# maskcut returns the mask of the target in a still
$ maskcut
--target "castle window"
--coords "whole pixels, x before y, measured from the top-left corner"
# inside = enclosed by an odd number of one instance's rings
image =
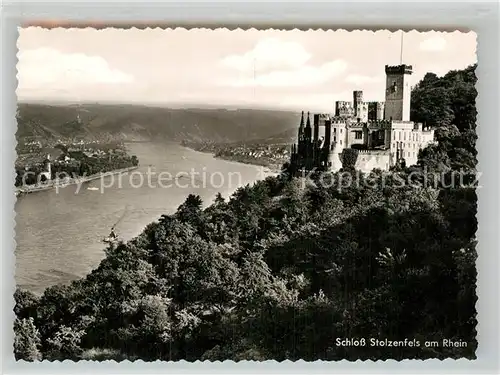
[[[342,127],[340,130],[340,133],[342,133]]]
[[[342,140],[340,140],[340,145],[342,145]]]
[[[336,128],[333,128],[334,133],[336,133]]]
[[[397,85],[396,81],[393,81],[391,88],[391,92],[394,93],[398,92],[397,91]]]
[[[399,131],[399,140],[401,140],[401,131]]]
[[[362,139],[362,131],[355,131],[355,139],[360,140],[358,139]]]

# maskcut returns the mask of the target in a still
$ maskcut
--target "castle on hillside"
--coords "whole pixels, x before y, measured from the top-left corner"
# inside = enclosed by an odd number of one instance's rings
[[[309,112],[305,122],[303,111],[298,133],[298,142],[292,146],[290,163],[295,170],[321,170],[337,171],[342,168],[347,152],[355,158],[351,162],[357,170],[368,172],[376,168],[386,170],[395,165],[414,165],[417,161],[419,151],[434,141],[434,130],[410,121],[410,99],[411,95],[410,78],[413,66],[403,64],[396,66],[385,66],[386,80],[385,102],[363,102],[363,91],[353,91],[353,102],[339,101],[335,102],[335,114],[314,114],[312,127]]]

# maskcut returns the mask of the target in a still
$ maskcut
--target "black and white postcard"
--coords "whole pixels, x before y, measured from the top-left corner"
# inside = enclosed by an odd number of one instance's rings
[[[303,30],[195,28],[67,28],[46,26],[19,28],[15,189],[15,311],[13,352],[17,361],[103,360],[185,361],[333,361],[476,358],[476,251],[478,170],[476,140],[476,36],[475,32]]]

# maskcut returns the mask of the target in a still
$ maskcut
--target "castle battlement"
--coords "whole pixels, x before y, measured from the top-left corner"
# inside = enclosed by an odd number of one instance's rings
[[[350,122],[348,125],[349,128],[362,128],[366,127],[367,123],[365,122],[359,122],[353,121],[355,122]]]
[[[353,91],[353,97],[355,101],[362,102],[363,100],[363,91],[359,90],[355,90],[357,91]]]
[[[333,124],[337,124],[338,126],[338,124],[345,125],[346,123],[346,122],[345,118],[337,117],[339,118],[335,117],[332,117],[334,118],[330,118],[330,119],[332,126]]]
[[[363,149],[359,149],[361,150],[356,150],[361,154],[367,155],[371,155],[378,156],[388,154],[390,153],[390,150],[375,150],[371,149],[367,150]]]
[[[370,127],[389,128],[390,128],[391,124],[391,122],[387,120],[368,120],[367,124],[369,128]]]
[[[403,130],[414,130],[416,127],[415,123],[411,121],[398,121],[392,120],[391,123],[391,127],[392,129]]]
[[[392,66],[386,65],[385,68],[385,73],[388,74],[396,74],[394,75],[403,74],[412,74],[412,67],[411,65],[401,64],[403,65]]]
[[[412,121],[408,121],[396,120],[392,120],[392,123],[395,124],[402,124],[406,125],[410,124],[412,125],[415,123]]]
[[[350,121],[346,123],[349,128],[362,128],[366,127],[371,128],[390,128],[391,126],[391,122],[387,120],[369,120],[367,121]]]

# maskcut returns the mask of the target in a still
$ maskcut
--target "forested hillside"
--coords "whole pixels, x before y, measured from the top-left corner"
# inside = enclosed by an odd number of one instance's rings
[[[476,136],[476,120],[477,112],[475,102],[477,94],[475,86],[477,79],[475,75],[476,64],[460,71],[451,71],[441,78],[429,72],[412,92],[411,114],[412,120],[417,121],[436,128],[436,138],[440,144],[426,148],[421,155],[420,165],[443,172],[451,168],[457,170],[475,168],[477,163]]]
[[[40,297],[25,291],[16,291],[15,354],[19,360],[51,359],[236,360],[332,360],[432,358],[475,358],[476,249],[475,132],[475,79],[473,67],[439,78],[428,75],[414,90],[413,117],[438,127],[438,144],[421,151],[418,166],[364,175],[351,170],[299,178],[289,175],[285,167],[282,174],[239,189],[228,201],[219,196],[204,210],[199,196],[190,195],[174,215],[163,215],[158,222],[152,223],[134,240],[106,249],[106,257],[97,268],[86,277],[69,285],[51,287]],[[372,345],[372,339],[415,343],[396,346]],[[366,339],[357,346],[339,346],[343,339]],[[467,346],[449,347],[442,345],[443,339],[465,342]],[[450,183],[457,173],[463,173],[462,185]],[[424,342],[439,341],[439,346],[427,347]],[[430,105],[438,97],[444,100]]]

